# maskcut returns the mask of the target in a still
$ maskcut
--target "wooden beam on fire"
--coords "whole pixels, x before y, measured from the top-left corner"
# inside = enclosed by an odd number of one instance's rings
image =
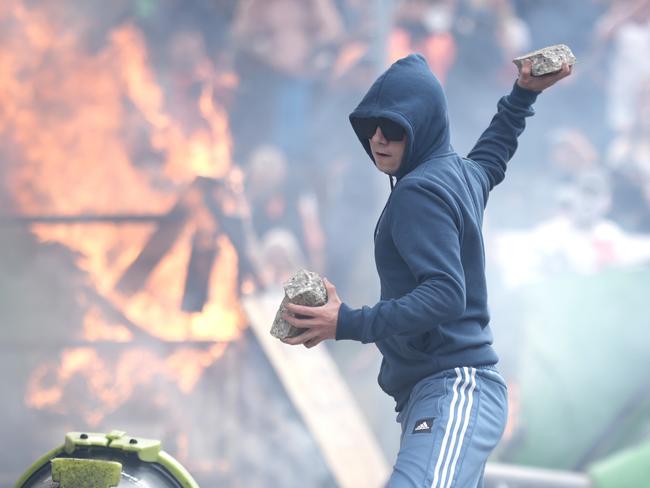
[[[208,298],[210,282],[210,278],[215,260],[218,253],[217,237],[213,232],[197,229],[192,239],[192,245],[183,294],[181,309],[186,312],[201,312]]]
[[[115,288],[125,294],[132,294],[143,288],[150,274],[171,248],[181,233],[188,217],[188,209],[181,198],[174,206],[158,223],[157,227],[139,254],[122,275]]]
[[[116,285],[116,289],[125,294],[132,294],[143,288],[149,276],[177,240],[187,222],[201,214],[212,220],[214,229],[219,229],[229,219],[224,216],[215,194],[224,187],[223,181],[206,177],[197,177],[179,197],[172,210],[162,219],[138,256],[126,270]],[[190,260],[184,295],[181,304],[182,310],[192,312],[201,311],[209,293],[209,269],[192,267],[194,263]],[[217,251],[216,247],[204,246],[203,253],[194,241],[191,258],[202,260],[211,264]],[[236,237],[223,227],[236,249],[240,243],[236,241]],[[200,230],[198,234],[205,236],[205,230]],[[229,222],[228,228],[232,228],[233,223]],[[217,231],[211,236],[216,239]],[[242,261],[247,258],[244,254]]]
[[[86,300],[91,303],[96,304],[105,315],[110,319],[126,327],[131,334],[132,340],[146,342],[159,342],[159,339],[142,328],[132,321],[108,298],[97,292],[87,292]]]
[[[245,276],[253,279],[257,288],[263,288],[257,269],[245,250],[249,247],[241,218],[224,215],[217,194],[225,188],[222,180],[205,177],[197,177],[180,195],[172,209],[167,214],[90,214],[68,215],[0,215],[0,226],[13,225],[46,225],[106,223],[113,224],[155,224],[156,228],[135,260],[130,264],[117,282],[116,289],[126,295],[134,294],[143,288],[152,272],[176,242],[184,227],[197,211],[207,210],[217,228],[228,237],[236,249],[241,250],[238,261],[238,288]],[[181,305],[182,310],[188,312],[201,312],[209,293],[209,277],[212,265],[218,251],[216,244],[205,244],[205,230],[194,235],[192,249]],[[214,232],[211,237],[216,242],[219,232]]]

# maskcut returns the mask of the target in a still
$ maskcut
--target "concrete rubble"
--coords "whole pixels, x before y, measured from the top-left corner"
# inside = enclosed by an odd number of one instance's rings
[[[569,47],[563,44],[558,44],[535,51],[513,59],[513,62],[520,70],[525,59],[530,59],[532,63],[531,74],[534,76],[538,76],[559,71],[564,63],[571,65],[575,64],[577,60]]]
[[[290,303],[307,306],[321,306],[328,302],[327,293],[325,286],[321,277],[316,273],[304,270],[300,270],[286,282],[284,284],[285,296],[280,305],[270,331],[271,335],[279,339],[283,339],[296,336],[303,332],[303,329],[294,327],[283,319],[282,315],[286,309],[286,304]]]

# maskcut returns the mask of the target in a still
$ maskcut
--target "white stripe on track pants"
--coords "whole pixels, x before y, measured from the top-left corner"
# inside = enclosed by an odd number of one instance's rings
[[[483,472],[487,458],[499,441],[504,430],[507,417],[507,390],[504,380],[494,367],[461,367],[443,371],[422,380],[415,385],[407,403],[396,419],[402,426],[400,449],[387,487],[392,488],[481,488],[483,484]]]

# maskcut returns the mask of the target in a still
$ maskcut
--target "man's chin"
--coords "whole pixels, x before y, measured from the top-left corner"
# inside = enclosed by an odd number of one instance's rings
[[[390,176],[394,176],[394,173],[398,170],[394,168],[393,165],[388,164],[387,165],[385,161],[383,161],[376,157],[375,161],[375,165],[381,172],[386,174]]]

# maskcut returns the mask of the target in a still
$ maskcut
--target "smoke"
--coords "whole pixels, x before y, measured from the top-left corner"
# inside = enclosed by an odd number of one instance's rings
[[[271,259],[248,259],[255,241],[266,245],[264,256],[295,256],[333,281],[342,299],[353,306],[373,305],[380,294],[373,259],[373,227],[390,190],[387,179],[371,165],[346,118],[390,58],[402,48],[424,52],[444,83],[449,103],[453,145],[459,154],[466,155],[517,78],[512,56],[551,44],[567,43],[579,59],[572,76],[540,95],[504,182],[491,194],[485,229],[493,327],[502,370],[521,397],[513,402],[511,425],[497,456],[502,460],[571,469],[632,443],[625,435],[607,444],[601,435],[629,400],[641,379],[607,361],[635,367],[648,351],[615,332],[617,323],[640,328],[645,324],[637,291],[647,277],[650,192],[645,114],[650,101],[640,85],[623,104],[638,108],[623,132],[613,120],[610,69],[638,47],[638,73],[648,51],[626,42],[628,32],[647,35],[648,23],[642,12],[603,36],[610,7],[600,1],[527,1],[373,2],[373,10],[359,1],[306,2],[216,1],[59,2],[56,8],[30,1],[10,0],[0,5],[0,186],[0,310],[3,383],[7,389],[0,435],[15,447],[0,459],[0,484],[10,485],[32,461],[62,441],[66,430],[123,428],[138,436],[164,439],[163,447],[181,460],[205,486],[331,486],[334,480],[314,442],[245,322],[238,297],[269,286],[258,276],[280,276]],[[329,347],[391,463],[400,442],[391,403],[375,385],[379,356],[373,348],[329,343]],[[200,281],[200,301],[191,314],[181,308],[194,236],[215,236],[214,261]],[[543,443],[542,421],[555,422],[567,411],[579,411],[612,396],[619,399],[591,425],[569,418],[563,430],[580,432],[573,441]],[[562,374],[589,361],[581,374],[608,377],[593,397],[572,387],[577,377]],[[254,164],[255,154],[268,147],[283,166]],[[142,270],[128,294],[115,285],[135,268]],[[556,406],[545,413],[536,407],[542,393]],[[608,369],[629,379],[615,391]],[[626,308],[609,297],[627,296]]]

